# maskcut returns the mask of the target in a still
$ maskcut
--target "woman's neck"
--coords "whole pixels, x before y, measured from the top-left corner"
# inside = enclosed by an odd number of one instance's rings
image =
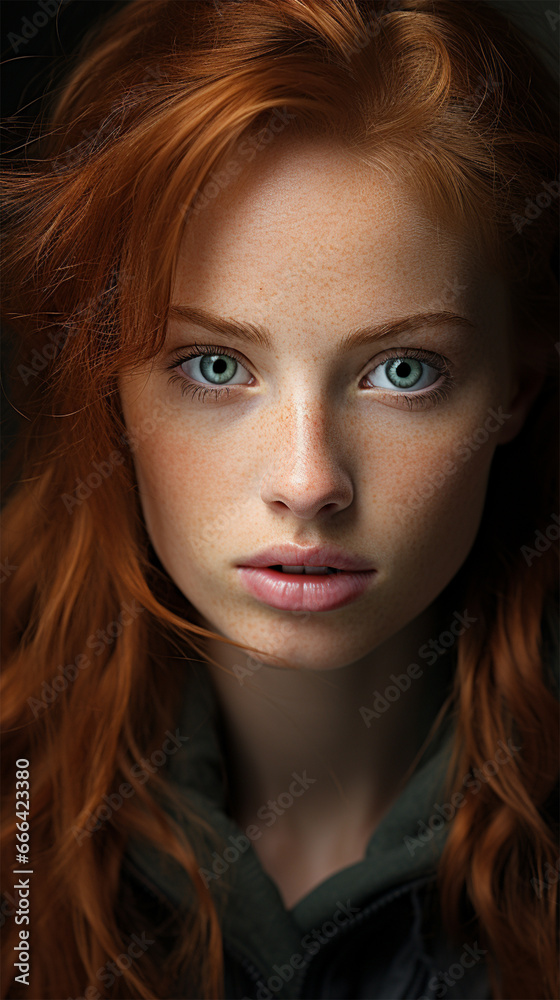
[[[250,671],[240,670],[239,663],[245,659],[238,649],[212,640],[207,650],[214,659],[234,673],[209,664],[209,672],[221,712],[226,763],[229,778],[232,814],[242,827],[253,824],[270,826],[276,837],[314,840],[318,829],[328,826],[331,831],[361,831],[360,836],[370,833],[399,793],[401,783],[423,743],[450,687],[454,647],[446,649],[436,643],[440,634],[451,626],[445,601],[436,602],[394,636],[356,662],[330,671],[292,669],[252,664]],[[437,655],[431,639],[441,651]],[[418,652],[425,646],[424,658]]]

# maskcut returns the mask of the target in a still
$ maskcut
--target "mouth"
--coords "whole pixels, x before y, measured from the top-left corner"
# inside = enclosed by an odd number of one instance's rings
[[[266,568],[272,569],[282,573],[282,574],[327,575],[342,572],[342,570],[334,567],[318,567],[302,565],[293,565],[295,566],[277,564]]]
[[[279,610],[316,612],[336,610],[356,600],[368,589],[376,575],[376,570],[344,570],[337,567],[275,564],[261,567],[237,566],[238,578],[244,589],[260,602]]]

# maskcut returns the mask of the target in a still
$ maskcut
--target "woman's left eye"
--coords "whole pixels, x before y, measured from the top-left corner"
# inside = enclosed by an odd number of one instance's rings
[[[403,356],[393,357],[379,364],[370,374],[368,378],[375,387],[380,388],[403,390],[418,390],[426,388],[433,384],[442,372],[418,358],[404,355]],[[371,376],[376,376],[376,382]]]
[[[405,392],[412,390],[417,392],[421,389],[426,389],[433,385],[443,375],[445,384],[449,377],[449,366],[444,358],[430,352],[429,358],[423,351],[406,349],[400,354],[395,353],[374,367],[367,377],[369,384],[378,389],[390,389]]]

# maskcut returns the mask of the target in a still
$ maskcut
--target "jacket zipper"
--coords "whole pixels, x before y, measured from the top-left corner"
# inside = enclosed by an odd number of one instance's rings
[[[341,937],[385,905],[414,888],[419,887],[433,880],[433,876],[425,876],[407,883],[400,885],[374,900],[357,914],[352,917],[339,931],[335,937],[328,939],[327,943],[321,946],[320,952],[305,957],[306,965],[300,972],[300,978],[292,980],[292,989],[297,991],[297,995],[303,998],[305,983],[308,977],[313,960],[320,954],[323,959],[325,948],[339,941]],[[228,946],[224,948],[237,960],[256,986],[260,983],[266,984],[266,977],[255,965],[235,950]]]

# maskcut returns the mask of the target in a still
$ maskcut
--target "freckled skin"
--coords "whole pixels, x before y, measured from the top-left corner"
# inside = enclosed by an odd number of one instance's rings
[[[209,670],[227,722],[226,766],[229,770],[232,814],[242,829],[257,821],[259,807],[287,790],[293,772],[307,769],[315,784],[253,846],[289,907],[331,874],[362,859],[368,839],[393,800],[443,701],[447,681],[445,655],[428,669],[418,650],[450,624],[447,590],[470,551],[480,523],[494,450],[517,435],[537,389],[511,361],[509,299],[502,280],[492,275],[466,238],[432,224],[408,190],[329,142],[294,143],[284,135],[256,157],[249,170],[189,221],[178,263],[172,303],[201,307],[223,316],[268,327],[273,347],[269,352],[172,320],[162,358],[119,380],[124,416],[130,431],[159,411],[152,433],[142,435],[134,459],[147,530],[161,563],[211,631],[263,651],[249,680],[238,681],[234,667],[247,668],[248,653],[215,640],[208,642]],[[238,583],[236,566],[265,546],[283,541],[308,546],[331,542],[368,559],[377,572],[373,585],[354,602],[333,611],[301,615],[271,608],[253,598]],[[383,353],[405,347],[432,351],[452,362],[455,384],[445,399],[414,410],[398,404],[398,389],[380,389],[373,371]],[[237,349],[245,367],[229,396],[201,401],[168,384],[171,353],[195,344]],[[424,329],[344,352],[339,341],[356,327],[446,309],[467,317],[476,327]],[[413,661],[423,665],[411,688],[368,728],[358,711]],[[475,451],[464,446],[500,406],[508,416]],[[287,664],[279,668],[271,658],[282,655]]]
[[[516,434],[524,417],[523,398],[512,409],[516,378],[510,358],[508,298],[502,280],[489,274],[467,239],[434,226],[407,189],[328,142],[292,143],[283,137],[257,157],[247,172],[191,219],[183,243],[172,300],[268,327],[275,348],[271,353],[172,320],[164,357],[140,374],[122,376],[120,386],[126,423],[134,428],[160,403],[168,415],[140,444],[135,461],[145,521],[157,554],[178,587],[220,634],[287,657],[294,666],[325,670],[354,662],[394,635],[433,602],[464,563],[479,528],[493,451]],[[270,543],[291,541],[308,546],[327,541],[367,556],[378,571],[375,585],[355,602],[334,611],[299,617],[259,603],[237,584],[235,564]],[[439,352],[452,361],[456,382],[447,399],[413,411],[396,403],[397,391],[359,388],[380,352],[403,346]],[[246,382],[253,376],[257,385],[237,385],[226,400],[182,398],[178,384],[167,385],[169,352],[196,343],[236,348],[247,361]],[[344,353],[337,342],[356,326],[434,309],[434,302],[470,318],[476,330],[454,326],[406,334]],[[483,427],[490,408],[500,407],[511,416],[466,462],[458,456],[459,443]],[[459,289],[450,302],[442,296],[448,288]]]

